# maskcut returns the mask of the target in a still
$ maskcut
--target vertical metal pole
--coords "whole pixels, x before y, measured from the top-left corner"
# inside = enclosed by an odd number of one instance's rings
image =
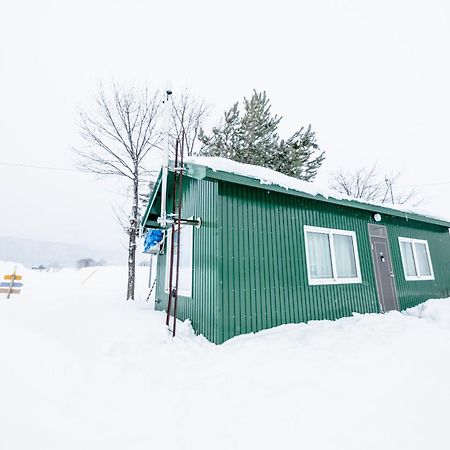
[[[173,271],[174,249],[174,238],[175,222],[173,222],[171,228],[171,237],[170,254],[170,258],[166,257],[166,261],[169,259],[170,268],[169,269],[168,302],[166,320],[166,325],[169,326],[170,317],[170,313],[172,305],[172,298],[173,276]],[[178,171],[174,170],[173,198],[172,212],[175,213],[176,204],[177,186],[177,172]],[[175,168],[177,168],[178,164],[179,141],[178,138],[176,142],[175,157]]]
[[[181,146],[180,153],[181,153],[180,158],[179,185],[179,193],[177,218],[178,222],[177,224],[178,232],[177,258],[176,277],[175,287],[174,306],[174,313],[173,334],[174,338],[176,333],[177,306],[178,298],[179,276],[180,255],[181,243],[181,225],[182,203],[182,196],[183,164],[183,155],[185,134],[183,129]]]
[[[149,276],[149,285],[148,285],[150,289],[149,293],[146,299],[146,302],[148,302],[151,296],[153,290],[154,284],[152,283],[153,267],[153,254],[150,254]],[[155,278],[155,283],[156,281],[156,276]]]
[[[166,146],[163,163],[162,184],[161,211],[160,223],[162,228],[166,228],[167,224],[167,210],[166,206],[167,186],[168,173],[169,157],[170,135],[169,129],[170,127],[170,112],[171,104],[170,100],[171,98],[172,92],[170,88],[168,88],[165,93],[166,97],[164,104],[164,126],[167,134],[166,137]]]
[[[14,269],[11,280],[8,292],[6,298],[9,299],[14,285],[14,283],[16,276],[16,268],[14,268]]]
[[[152,285],[152,281],[153,263],[153,256],[154,255],[150,254],[150,258],[149,273],[149,289]]]

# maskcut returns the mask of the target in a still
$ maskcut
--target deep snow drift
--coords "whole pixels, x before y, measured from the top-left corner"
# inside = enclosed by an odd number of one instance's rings
[[[50,273],[19,270],[25,276],[23,293],[8,300],[0,296],[0,450],[63,450],[210,449],[268,449],[295,448],[316,449],[450,449],[448,425],[450,410],[450,300],[434,300],[404,313],[393,312],[385,315],[361,315],[337,321],[284,326],[252,335],[240,336],[219,347],[194,334],[188,324],[178,324],[179,335],[172,341],[164,325],[164,315],[145,302],[148,269],[139,268],[139,291],[135,302],[124,302],[125,268],[107,268]],[[0,264],[1,275],[11,270],[11,265]]]

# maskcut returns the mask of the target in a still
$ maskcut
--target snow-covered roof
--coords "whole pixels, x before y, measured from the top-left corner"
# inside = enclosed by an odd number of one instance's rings
[[[194,156],[185,158],[185,162],[189,164],[193,164],[206,167],[215,172],[224,172],[241,176],[259,181],[260,185],[276,186],[320,199],[334,200],[352,202],[349,206],[358,207],[359,203],[361,208],[365,209],[369,206],[379,209],[387,210],[391,211],[392,215],[400,215],[406,218],[408,215],[421,216],[423,220],[430,219],[441,222],[440,225],[450,226],[450,219],[446,218],[440,217],[430,211],[426,211],[422,208],[412,207],[406,205],[388,204],[383,204],[354,198],[334,190],[323,184],[316,182],[307,182],[291,177],[270,169],[258,166],[241,163],[220,157],[214,157]],[[416,217],[411,217],[412,219],[419,219]]]

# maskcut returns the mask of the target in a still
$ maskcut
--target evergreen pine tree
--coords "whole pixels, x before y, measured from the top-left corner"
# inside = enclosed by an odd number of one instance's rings
[[[213,128],[211,135],[207,136],[201,129],[198,137],[203,144],[199,154],[207,156],[222,156],[239,162],[266,167],[303,180],[310,181],[314,178],[324,159],[324,152],[320,151],[315,135],[310,126],[306,128],[301,128],[286,140],[280,138],[277,132],[281,117],[272,116],[270,102],[265,92],[261,93],[255,91],[250,99],[244,98],[244,110],[242,117],[239,108],[239,104],[235,103],[229,111],[225,112],[222,126]]]

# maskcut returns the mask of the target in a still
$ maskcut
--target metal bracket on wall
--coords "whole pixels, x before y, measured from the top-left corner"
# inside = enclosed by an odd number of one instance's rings
[[[180,219],[181,226],[182,225],[191,225],[197,227],[195,228],[200,228],[202,224],[202,219],[199,217],[195,219]],[[167,224],[179,223],[178,222],[178,220],[173,218],[170,218],[166,220]]]

